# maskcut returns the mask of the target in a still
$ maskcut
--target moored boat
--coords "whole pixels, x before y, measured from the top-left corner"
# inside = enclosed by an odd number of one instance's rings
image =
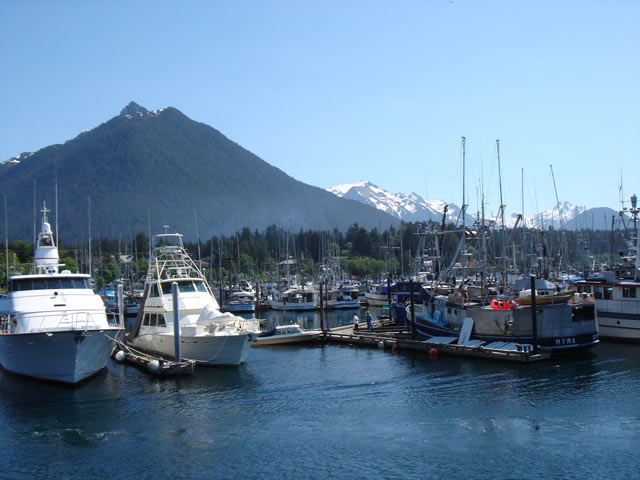
[[[105,368],[114,346],[114,340],[121,327],[108,319],[102,299],[91,289],[90,274],[73,274],[66,270],[59,272],[59,257],[55,239],[47,218],[46,204],[43,211],[42,229],[39,234],[34,259],[34,273],[26,275],[15,275],[10,277],[8,295],[0,300],[0,364],[10,372],[38,379],[74,385],[87,379]]]
[[[276,326],[274,329],[261,333],[251,346],[259,346],[296,343],[312,341],[317,339],[323,333],[319,330],[305,330],[295,323],[290,325],[284,325]]]
[[[251,343],[259,333],[258,320],[241,318],[230,313],[222,313],[206,279],[184,248],[181,234],[165,234],[155,235],[152,254],[146,279],[143,298],[134,327],[126,338],[127,345],[144,352],[175,359],[174,315],[172,286],[175,282],[179,291],[178,298],[181,358],[205,365],[239,365],[245,361]]]

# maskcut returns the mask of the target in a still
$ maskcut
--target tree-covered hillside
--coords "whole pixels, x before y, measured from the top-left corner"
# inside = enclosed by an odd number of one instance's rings
[[[132,102],[116,117],[60,145],[53,145],[28,156],[0,165],[0,187],[7,197],[9,238],[27,240],[33,237],[34,198],[39,211],[44,197],[51,209],[54,204],[56,177],[58,188],[59,233],[62,239],[80,240],[89,236],[89,210],[91,214],[91,235],[118,239],[140,231],[158,233],[164,224],[192,239],[196,239],[196,223],[200,237],[233,232],[244,227],[263,229],[274,224],[286,229],[345,229],[355,221],[366,227],[397,225],[397,220],[382,212],[354,201],[341,199],[321,189],[297,181],[227,138],[214,128],[190,119],[173,107],[151,112]],[[55,223],[55,208],[51,218]]]

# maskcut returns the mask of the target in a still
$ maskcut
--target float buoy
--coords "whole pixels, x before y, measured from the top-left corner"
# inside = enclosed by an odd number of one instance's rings
[[[123,350],[119,350],[115,355],[115,360],[119,362],[123,362],[124,361],[126,356]]]
[[[438,350],[435,348],[430,348],[428,352],[429,356],[435,357],[438,356]]]
[[[392,347],[392,349],[394,352],[397,351],[398,347],[397,343],[394,343]]]
[[[148,370],[153,373],[157,373],[159,371],[160,367],[160,362],[157,360],[153,360],[149,362],[147,366]]]

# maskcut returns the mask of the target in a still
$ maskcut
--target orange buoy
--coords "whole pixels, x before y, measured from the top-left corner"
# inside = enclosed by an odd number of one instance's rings
[[[491,302],[491,308],[495,310],[500,309],[500,306],[497,300],[495,299],[494,298]]]

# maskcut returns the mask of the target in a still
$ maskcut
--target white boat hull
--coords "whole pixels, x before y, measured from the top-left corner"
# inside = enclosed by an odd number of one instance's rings
[[[287,335],[275,335],[267,337],[259,337],[253,342],[252,346],[260,346],[306,342],[312,341],[318,338],[322,333],[318,331],[316,332],[311,332],[299,334]]]
[[[293,303],[287,303],[272,301],[271,304],[271,308],[275,310],[298,311],[304,311],[315,310],[316,306],[315,302]]]
[[[0,364],[7,370],[13,373],[43,380],[75,384],[88,378],[106,367],[114,346],[114,337],[121,329],[111,329],[80,331],[82,330],[0,335]]]
[[[629,341],[640,341],[640,314],[630,315],[623,317],[621,315],[614,317],[610,313],[597,310],[598,327],[600,337]]]
[[[252,341],[256,338],[257,334],[245,333],[234,335],[214,335],[180,336],[181,356],[183,360],[193,360],[197,363],[203,365],[235,366],[245,362]],[[174,336],[166,333],[151,334],[142,334],[130,342],[133,347],[151,354],[157,354],[166,358],[175,358],[175,349]]]
[[[372,306],[381,306],[388,305],[388,296],[385,294],[378,294],[366,292],[365,297],[367,303]]]

